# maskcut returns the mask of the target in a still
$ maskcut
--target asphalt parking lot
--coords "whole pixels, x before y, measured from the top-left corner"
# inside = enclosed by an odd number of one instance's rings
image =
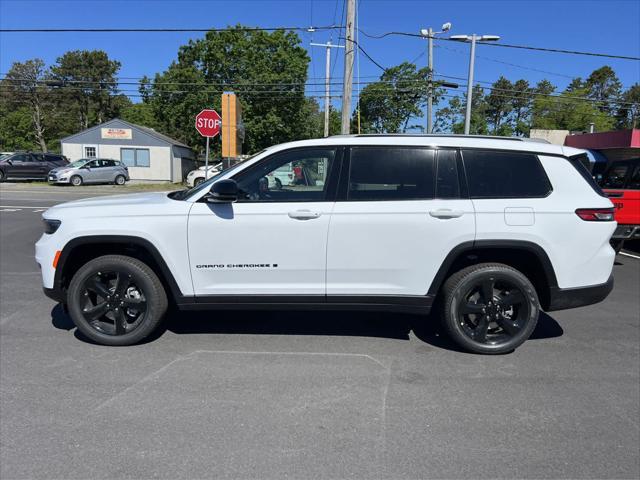
[[[40,214],[48,206],[85,196],[115,193],[112,187],[58,188],[13,184],[0,187],[0,478],[276,478],[636,478],[640,477],[640,258],[619,255],[615,268],[616,287],[605,303],[542,316],[532,339],[512,354],[490,357],[457,352],[429,319],[394,314],[317,312],[228,312],[172,314],[162,336],[146,344],[123,348],[103,347],[84,342],[60,308],[42,294],[38,269],[33,258],[33,245],[41,233]]]

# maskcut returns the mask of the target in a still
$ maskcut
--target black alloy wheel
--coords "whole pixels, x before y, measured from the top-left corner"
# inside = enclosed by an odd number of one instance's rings
[[[92,341],[105,345],[121,346],[135,344],[146,338],[158,328],[168,307],[167,297],[161,281],[150,267],[138,259],[122,255],[106,255],[89,261],[73,275],[67,293],[67,302],[69,314],[79,330]]]
[[[109,335],[123,335],[131,332],[140,326],[147,311],[147,301],[143,290],[132,280],[132,276],[126,273],[105,271],[97,273],[87,278],[84,282],[81,303],[83,316],[90,326],[99,332]]]
[[[444,289],[445,296],[444,323],[453,340],[465,349],[478,353],[505,353],[513,350],[528,338],[535,327],[539,313],[539,304],[535,289],[528,279],[520,272],[506,265],[496,264],[480,264],[465,269],[455,274],[446,281]]]

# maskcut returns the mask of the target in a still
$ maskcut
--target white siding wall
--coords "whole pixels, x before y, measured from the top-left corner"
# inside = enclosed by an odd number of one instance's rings
[[[70,162],[83,158],[83,152],[82,145],[78,144],[62,143],[62,154],[68,158]]]

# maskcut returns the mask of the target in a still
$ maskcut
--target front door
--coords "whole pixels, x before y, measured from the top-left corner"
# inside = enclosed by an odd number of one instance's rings
[[[19,178],[36,178],[40,176],[40,162],[37,162],[35,157],[28,153],[21,153],[12,156],[9,160],[11,161],[10,168],[7,169],[7,176]]]
[[[334,148],[302,148],[276,153],[234,176],[241,192],[241,198],[234,204],[213,204],[202,201],[195,203],[190,212],[188,230],[189,252],[194,290],[197,296],[257,295],[262,296],[325,296],[326,251],[327,235],[332,210],[338,171],[338,150]],[[289,179],[271,173],[285,169],[301,172]]]
[[[363,146],[351,148],[348,162],[350,166],[348,182],[341,182],[341,189],[333,213],[329,233],[327,271],[327,294],[330,300],[339,300],[340,296],[425,296],[446,255],[458,244],[475,239],[475,220],[472,202],[463,194],[459,174],[461,163],[456,150],[435,150],[422,147]]]

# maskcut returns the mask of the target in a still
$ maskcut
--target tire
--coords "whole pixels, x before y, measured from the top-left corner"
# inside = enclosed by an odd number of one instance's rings
[[[73,175],[70,180],[70,184],[77,187],[77,186],[81,186],[83,183],[83,178],[78,175]]]
[[[200,177],[194,180],[194,187],[196,187],[203,183],[204,182],[204,178]]]
[[[67,294],[67,303],[70,316],[77,327],[86,337],[99,344],[113,346],[124,346],[138,343],[153,333],[159,326],[167,309],[168,303],[166,293],[159,279],[150,267],[135,258],[119,255],[107,255],[90,260],[78,270],[71,280]],[[93,314],[86,312],[94,309]]]
[[[275,179],[275,187],[277,190],[281,190],[282,188],[282,183],[280,179],[276,178]]]
[[[126,183],[126,179],[124,175],[118,175],[115,177],[114,184],[119,185],[123,185]]]
[[[442,321],[445,329],[453,341],[467,351],[484,354],[499,354],[513,351],[528,339],[536,326],[540,310],[540,304],[534,287],[526,276],[512,267],[497,263],[484,263],[465,268],[449,277],[443,286]]]
[[[0,183],[5,181],[6,178],[5,175],[4,171],[0,170]]]

